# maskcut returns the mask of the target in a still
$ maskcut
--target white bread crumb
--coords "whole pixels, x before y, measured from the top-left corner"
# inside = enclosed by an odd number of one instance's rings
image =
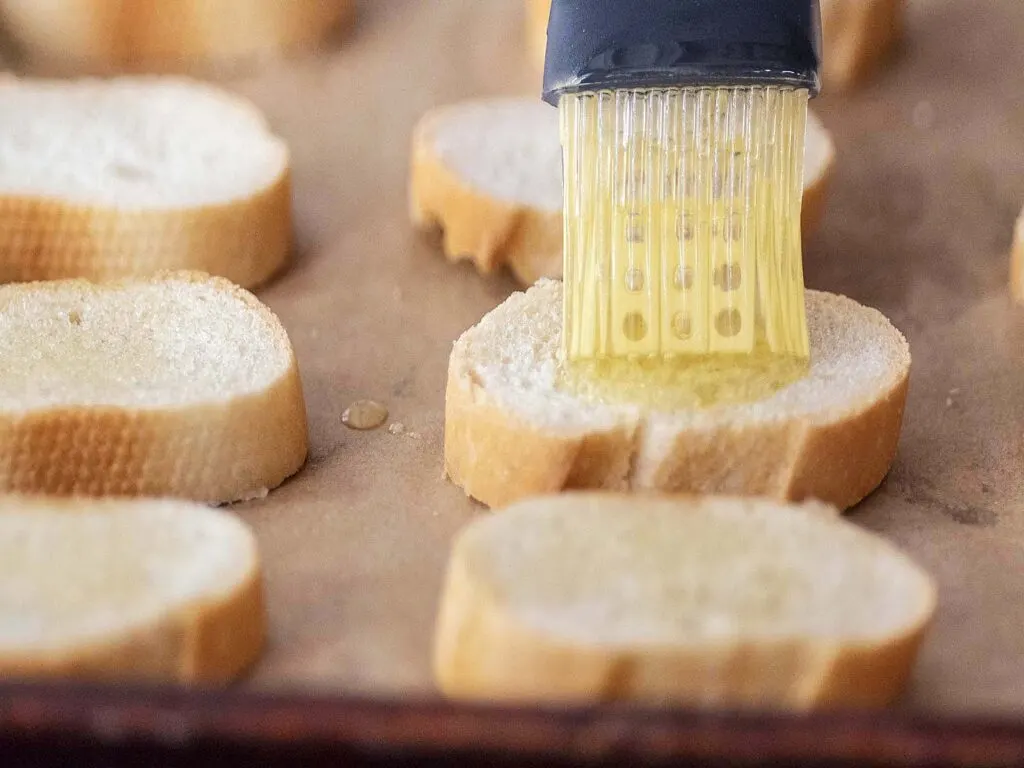
[[[180,78],[124,77],[107,81],[95,80],[67,81],[0,79],[0,195],[58,198],[70,202],[132,210],[191,207],[242,200],[275,183],[288,167],[288,149],[270,132],[262,115],[248,102],[211,86]]]

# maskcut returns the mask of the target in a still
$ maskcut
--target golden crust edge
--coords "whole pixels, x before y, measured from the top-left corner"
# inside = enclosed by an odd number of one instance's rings
[[[280,319],[254,295],[225,279],[196,272],[177,271],[98,284],[82,279],[17,284],[0,287],[0,295],[36,291],[57,292],[69,285],[95,293],[128,289],[137,284],[160,285],[175,281],[210,284],[234,297],[259,316],[279,347],[289,350],[289,366],[263,390],[234,396],[224,403],[201,403],[158,409],[115,407],[62,407],[0,414],[0,487],[5,492],[67,496],[166,496],[219,504],[243,500],[278,486],[301,469],[308,454],[308,424],[301,378],[294,350]],[[94,455],[87,461],[53,463],[52,450],[67,433],[91,436],[90,445],[109,445],[126,436],[141,436],[137,460],[144,462],[147,450],[175,445],[175,437],[214,434],[208,447],[172,457],[176,460],[162,463],[162,471],[155,471],[151,462],[144,475],[131,461],[115,455]],[[25,472],[11,468],[12,449],[18,445]],[[206,430],[213,423],[226,438],[217,439],[218,430]],[[40,461],[32,461],[32,450],[40,451]],[[195,482],[182,482],[186,476]],[[247,457],[240,465],[239,456]]]
[[[521,285],[528,286],[545,277],[558,278],[562,276],[563,225],[561,212],[544,210],[500,200],[474,188],[458,176],[435,152],[430,138],[434,123],[446,108],[442,107],[425,115],[414,132],[409,177],[409,209],[411,222],[421,230],[440,229],[442,237],[442,252],[451,263],[469,259],[481,274],[488,275],[506,267]],[[810,236],[820,225],[825,213],[829,190],[835,167],[835,151],[830,139],[828,155],[821,172],[804,190],[802,230],[805,237]]]
[[[644,427],[644,418],[627,419],[603,432],[559,433],[525,421],[497,405],[464,364],[461,344],[457,342],[450,357],[445,410],[444,463],[446,475],[470,496],[488,507],[500,507],[530,496],[576,489],[632,490],[668,493],[740,493],[785,501],[820,500],[844,510],[856,505],[880,485],[892,466],[898,446],[909,383],[910,357],[894,384],[840,415],[828,415],[817,421],[800,415],[775,423],[747,425],[723,424],[719,429],[674,433],[671,449],[657,457],[643,457],[650,466],[637,478],[639,443]],[[714,456],[757,456],[762,460],[742,467],[743,486],[717,487],[711,471],[700,472],[707,444],[714,444]]]
[[[292,239],[291,174],[287,164],[273,182],[243,198],[216,204],[167,209],[130,211],[95,205],[84,205],[47,197],[0,195],[0,220],[15,214],[19,226],[0,228],[0,282],[30,282],[79,278],[100,281],[149,276],[167,271],[199,271],[226,278],[246,289],[260,287],[284,270],[289,259]],[[140,256],[139,243],[157,243],[153,248],[143,247],[146,253]]]
[[[203,596],[173,610],[165,611],[149,624],[115,631],[106,637],[84,642],[58,651],[26,654],[15,656],[0,654],[0,675],[11,678],[98,681],[141,681],[222,686],[238,678],[258,660],[266,644],[267,620],[261,564],[255,538],[246,525],[253,553],[252,566],[242,579],[229,589]],[[74,499],[65,501],[71,515]]]
[[[864,85],[886,64],[891,53],[902,37],[906,0],[836,0],[822,8],[824,45],[826,52],[822,68],[822,77],[826,89],[841,92],[852,91]]]
[[[889,705],[904,689],[937,608],[936,582],[906,555],[888,543],[886,547],[912,570],[926,588],[917,611],[901,630],[881,639],[843,643],[802,638],[772,644],[755,641],[639,648],[586,645],[549,637],[521,623],[496,606],[492,596],[474,581],[461,554],[462,540],[457,539],[450,555],[434,630],[431,667],[440,692],[456,700],[511,703],[589,703],[636,699],[657,703],[776,706],[796,711],[836,708],[868,708]],[[742,674],[753,667],[759,670],[758,695],[750,696],[750,681]],[[717,692],[713,702],[706,701],[709,690]],[[770,672],[781,670],[774,681]]]
[[[1018,302],[1024,303],[1024,211],[1018,220],[1015,227],[1014,242],[1011,248],[1010,263],[1011,267],[1010,282],[1011,293],[1014,299]]]
[[[551,0],[525,0],[526,28],[526,41],[529,55],[539,69],[543,70],[546,56],[547,40],[547,30],[550,11]]]
[[[354,19],[357,4],[352,0],[290,0],[285,5],[275,0],[243,0],[228,5],[186,0],[153,0],[143,3],[114,0],[89,0],[79,13],[51,13],[44,16],[24,12],[25,2],[12,9],[6,0],[0,0],[0,12],[7,11],[6,20],[12,35],[34,66],[55,73],[81,72],[83,68],[94,75],[122,72],[171,73],[196,69],[234,67],[262,59],[285,56],[320,43],[333,31],[346,29]]]

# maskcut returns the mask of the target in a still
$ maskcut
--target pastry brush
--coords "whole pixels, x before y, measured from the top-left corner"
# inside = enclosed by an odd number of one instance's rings
[[[819,89],[820,14],[817,0],[553,0],[549,24],[543,98],[560,109],[564,179],[564,346],[569,362],[599,361],[699,369],[705,385],[733,369],[753,370],[779,384],[806,369],[809,347],[804,307],[800,230],[804,141],[808,101]]]

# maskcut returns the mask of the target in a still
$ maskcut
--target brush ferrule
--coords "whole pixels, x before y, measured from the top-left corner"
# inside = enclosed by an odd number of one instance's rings
[[[680,87],[771,86],[804,89],[812,96],[818,94],[821,42],[819,0],[554,0],[550,17],[543,98],[554,105],[563,94],[585,91],[649,89]]]

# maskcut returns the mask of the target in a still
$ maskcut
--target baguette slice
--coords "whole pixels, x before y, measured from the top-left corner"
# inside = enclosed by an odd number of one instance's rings
[[[198,82],[174,78],[132,78],[68,81],[0,79],[0,281],[5,282],[85,277],[93,280],[152,274],[167,269],[193,269],[223,276],[247,288],[264,283],[284,266],[291,244],[291,214],[288,149],[268,128],[262,115],[247,101]]]
[[[414,131],[410,188],[410,212],[413,223],[426,230],[438,226],[444,231],[443,250],[449,260],[472,259],[480,273],[487,274],[506,265],[523,285],[530,285],[540,278],[562,276],[562,164],[557,110],[537,99],[502,98],[464,102],[427,112]],[[804,232],[812,230],[822,217],[835,155],[831,137],[812,114],[808,123],[805,171]]]
[[[230,66],[316,46],[333,28],[350,19],[354,10],[353,0],[0,0],[0,12],[9,32],[35,65],[60,72],[88,70],[95,73],[180,71],[205,66]]]
[[[551,8],[551,0],[525,0],[527,46],[531,57],[537,62],[542,72],[545,64],[547,49],[547,31]]]
[[[848,90],[861,84],[873,74],[884,61],[886,56],[901,37],[906,0],[821,0],[824,52],[822,71],[823,80],[827,89]],[[546,53],[547,24],[552,0],[526,0],[526,21],[527,45],[531,56],[542,68]]]
[[[307,448],[306,414],[296,360],[288,338],[278,319],[252,296],[222,279],[189,273],[177,273],[150,279],[100,285],[74,280],[0,287],[0,358],[7,362],[0,373],[0,492],[43,493],[59,495],[184,497],[207,502],[226,502],[258,496],[281,483],[303,465]]]
[[[440,690],[455,698],[487,701],[585,703],[624,699],[708,707],[765,707],[798,710],[882,705],[891,702],[904,685],[936,606],[936,589],[927,575],[885,541],[831,515],[822,505],[788,506],[767,501],[720,498],[643,498],[593,494],[534,499],[474,522],[456,538],[436,626],[434,669]]]
[[[851,90],[862,84],[878,71],[902,36],[906,0],[825,0],[821,3],[824,49],[822,78],[826,88],[841,91]]]
[[[63,500],[0,497],[0,669],[0,677],[126,679],[189,683],[226,683],[256,660],[264,643],[265,617],[256,542],[248,527],[230,515],[184,502],[157,501]]]
[[[1011,288],[1013,296],[1019,301],[1024,302],[1024,211],[1016,223],[1014,241],[1011,254]]]
[[[908,384],[910,356],[906,340],[881,314],[840,296],[808,291],[807,306],[812,359],[809,375],[759,402],[659,413],[639,406],[585,400],[562,385],[561,339],[562,285],[545,279],[525,293],[514,294],[457,341],[450,358],[446,399],[445,464],[447,475],[472,497],[490,506],[501,506],[526,497],[568,489],[598,489],[762,496],[783,500],[819,499],[844,509],[857,503],[878,486],[888,471],[897,447]]]

